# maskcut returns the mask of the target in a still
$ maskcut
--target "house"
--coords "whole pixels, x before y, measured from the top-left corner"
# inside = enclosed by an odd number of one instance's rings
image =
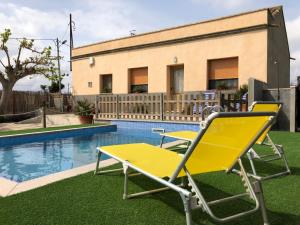
[[[151,93],[156,93],[160,92],[174,94],[184,92],[200,91],[211,89],[236,89],[240,86],[247,83],[250,77],[267,83],[269,88],[290,87],[290,56],[282,5],[277,7],[266,8],[234,15],[165,29],[77,47],[72,50],[73,88],[73,95],[96,95],[102,93],[109,93],[120,94],[146,92]]]

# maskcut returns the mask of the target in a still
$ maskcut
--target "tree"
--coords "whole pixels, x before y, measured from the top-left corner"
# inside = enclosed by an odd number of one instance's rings
[[[50,86],[48,86],[50,94],[51,93],[55,93],[59,92],[59,82],[56,82],[52,81]],[[61,83],[61,90],[65,87],[64,84]]]
[[[54,68],[54,60],[57,60],[57,57],[51,56],[51,46],[45,48],[41,51],[36,50],[34,47],[34,40],[29,40],[25,38],[19,40],[19,43],[16,57],[11,58],[8,48],[8,40],[10,39],[11,33],[10,29],[5,29],[3,33],[0,33],[0,52],[3,51],[6,59],[5,61],[0,60],[0,81],[2,85],[2,93],[0,101],[0,112],[2,114],[12,95],[12,90],[17,81],[23,78],[28,76],[43,75],[48,77],[56,72],[56,68]],[[32,56],[27,57],[26,59],[22,59],[22,53],[26,50],[30,51]]]

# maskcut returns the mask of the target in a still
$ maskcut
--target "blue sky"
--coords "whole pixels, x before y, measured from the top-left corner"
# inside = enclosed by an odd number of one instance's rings
[[[291,80],[294,81],[296,76],[300,74],[300,1],[296,0],[198,0],[119,0],[70,0],[66,1],[58,0],[47,1],[43,0],[28,0],[24,1],[16,0],[1,0],[0,5],[0,30],[7,28],[11,28],[14,36],[41,38],[56,38],[65,39],[68,37],[67,28],[69,12],[73,14],[73,20],[75,21],[74,42],[75,46],[109,39],[128,35],[130,30],[136,29],[136,33],[138,33],[200,21],[261,8],[279,5],[283,5],[289,40],[291,56],[298,59],[291,62]],[[38,90],[41,83],[46,83],[47,81],[40,77],[32,79],[25,78],[17,83],[16,89]],[[62,45],[61,54],[65,56],[62,62],[62,68],[64,72],[68,73],[68,47]],[[39,47],[47,45],[53,45],[53,42],[41,41],[36,43]],[[17,43],[10,42],[12,55],[14,53]],[[71,76],[64,80],[64,84],[71,83]]]

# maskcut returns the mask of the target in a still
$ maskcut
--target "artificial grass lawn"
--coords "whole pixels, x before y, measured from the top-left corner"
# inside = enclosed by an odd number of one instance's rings
[[[0,199],[0,224],[6,225],[15,224],[37,224],[84,225],[104,224],[121,225],[162,225],[166,224],[173,225],[185,224],[185,217],[181,200],[177,192],[169,191],[122,201],[123,185],[123,176],[118,173],[108,175],[94,176],[91,172],[76,177],[45,186],[35,190]],[[263,182],[266,204],[271,225],[292,225],[300,224],[300,152],[298,148],[300,141],[300,133],[272,132],[271,136],[276,142],[284,145],[287,157],[293,174],[288,176]],[[239,178],[235,175],[227,175],[223,173],[211,173],[194,177],[207,198],[212,199],[234,193],[238,193],[241,189]],[[156,183],[143,176],[130,177],[129,192],[139,191],[156,187]],[[228,203],[216,208],[217,215],[225,215],[230,212],[251,206],[247,201],[242,200]],[[237,225],[242,224],[251,225],[262,224],[260,212],[253,214],[225,224]],[[209,225],[217,224],[204,213],[198,210],[193,212],[194,224]],[[268,168],[278,170],[279,163],[268,163]],[[260,168],[264,164],[258,164]]]
[[[95,126],[97,126],[108,125],[104,123],[97,123],[95,124],[80,124],[76,125],[60,126],[55,127],[41,128],[26,129],[20,130],[2,131],[0,131],[0,136],[10,135],[23,134],[28,133],[32,133],[48,131],[53,131],[66,129],[79,128]]]

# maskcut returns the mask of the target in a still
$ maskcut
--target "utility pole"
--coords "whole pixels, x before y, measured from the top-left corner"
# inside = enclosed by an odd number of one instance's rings
[[[70,43],[69,48],[70,46],[70,71],[72,71],[72,56],[73,40],[73,32],[72,34],[73,30],[73,24],[74,22],[72,20],[72,14],[70,14],[69,19],[69,27],[70,31],[69,29],[70,37]]]
[[[59,88],[59,92],[61,95],[61,77],[60,62],[60,55],[59,46],[60,48],[59,44],[59,40],[57,37],[56,41],[57,55],[58,70],[58,74]]]
[[[59,89],[59,93],[61,96],[61,75],[60,60],[60,50],[59,52],[60,43],[58,37],[56,40],[57,54],[58,71],[58,75]],[[63,97],[61,100],[61,110],[63,113]]]

